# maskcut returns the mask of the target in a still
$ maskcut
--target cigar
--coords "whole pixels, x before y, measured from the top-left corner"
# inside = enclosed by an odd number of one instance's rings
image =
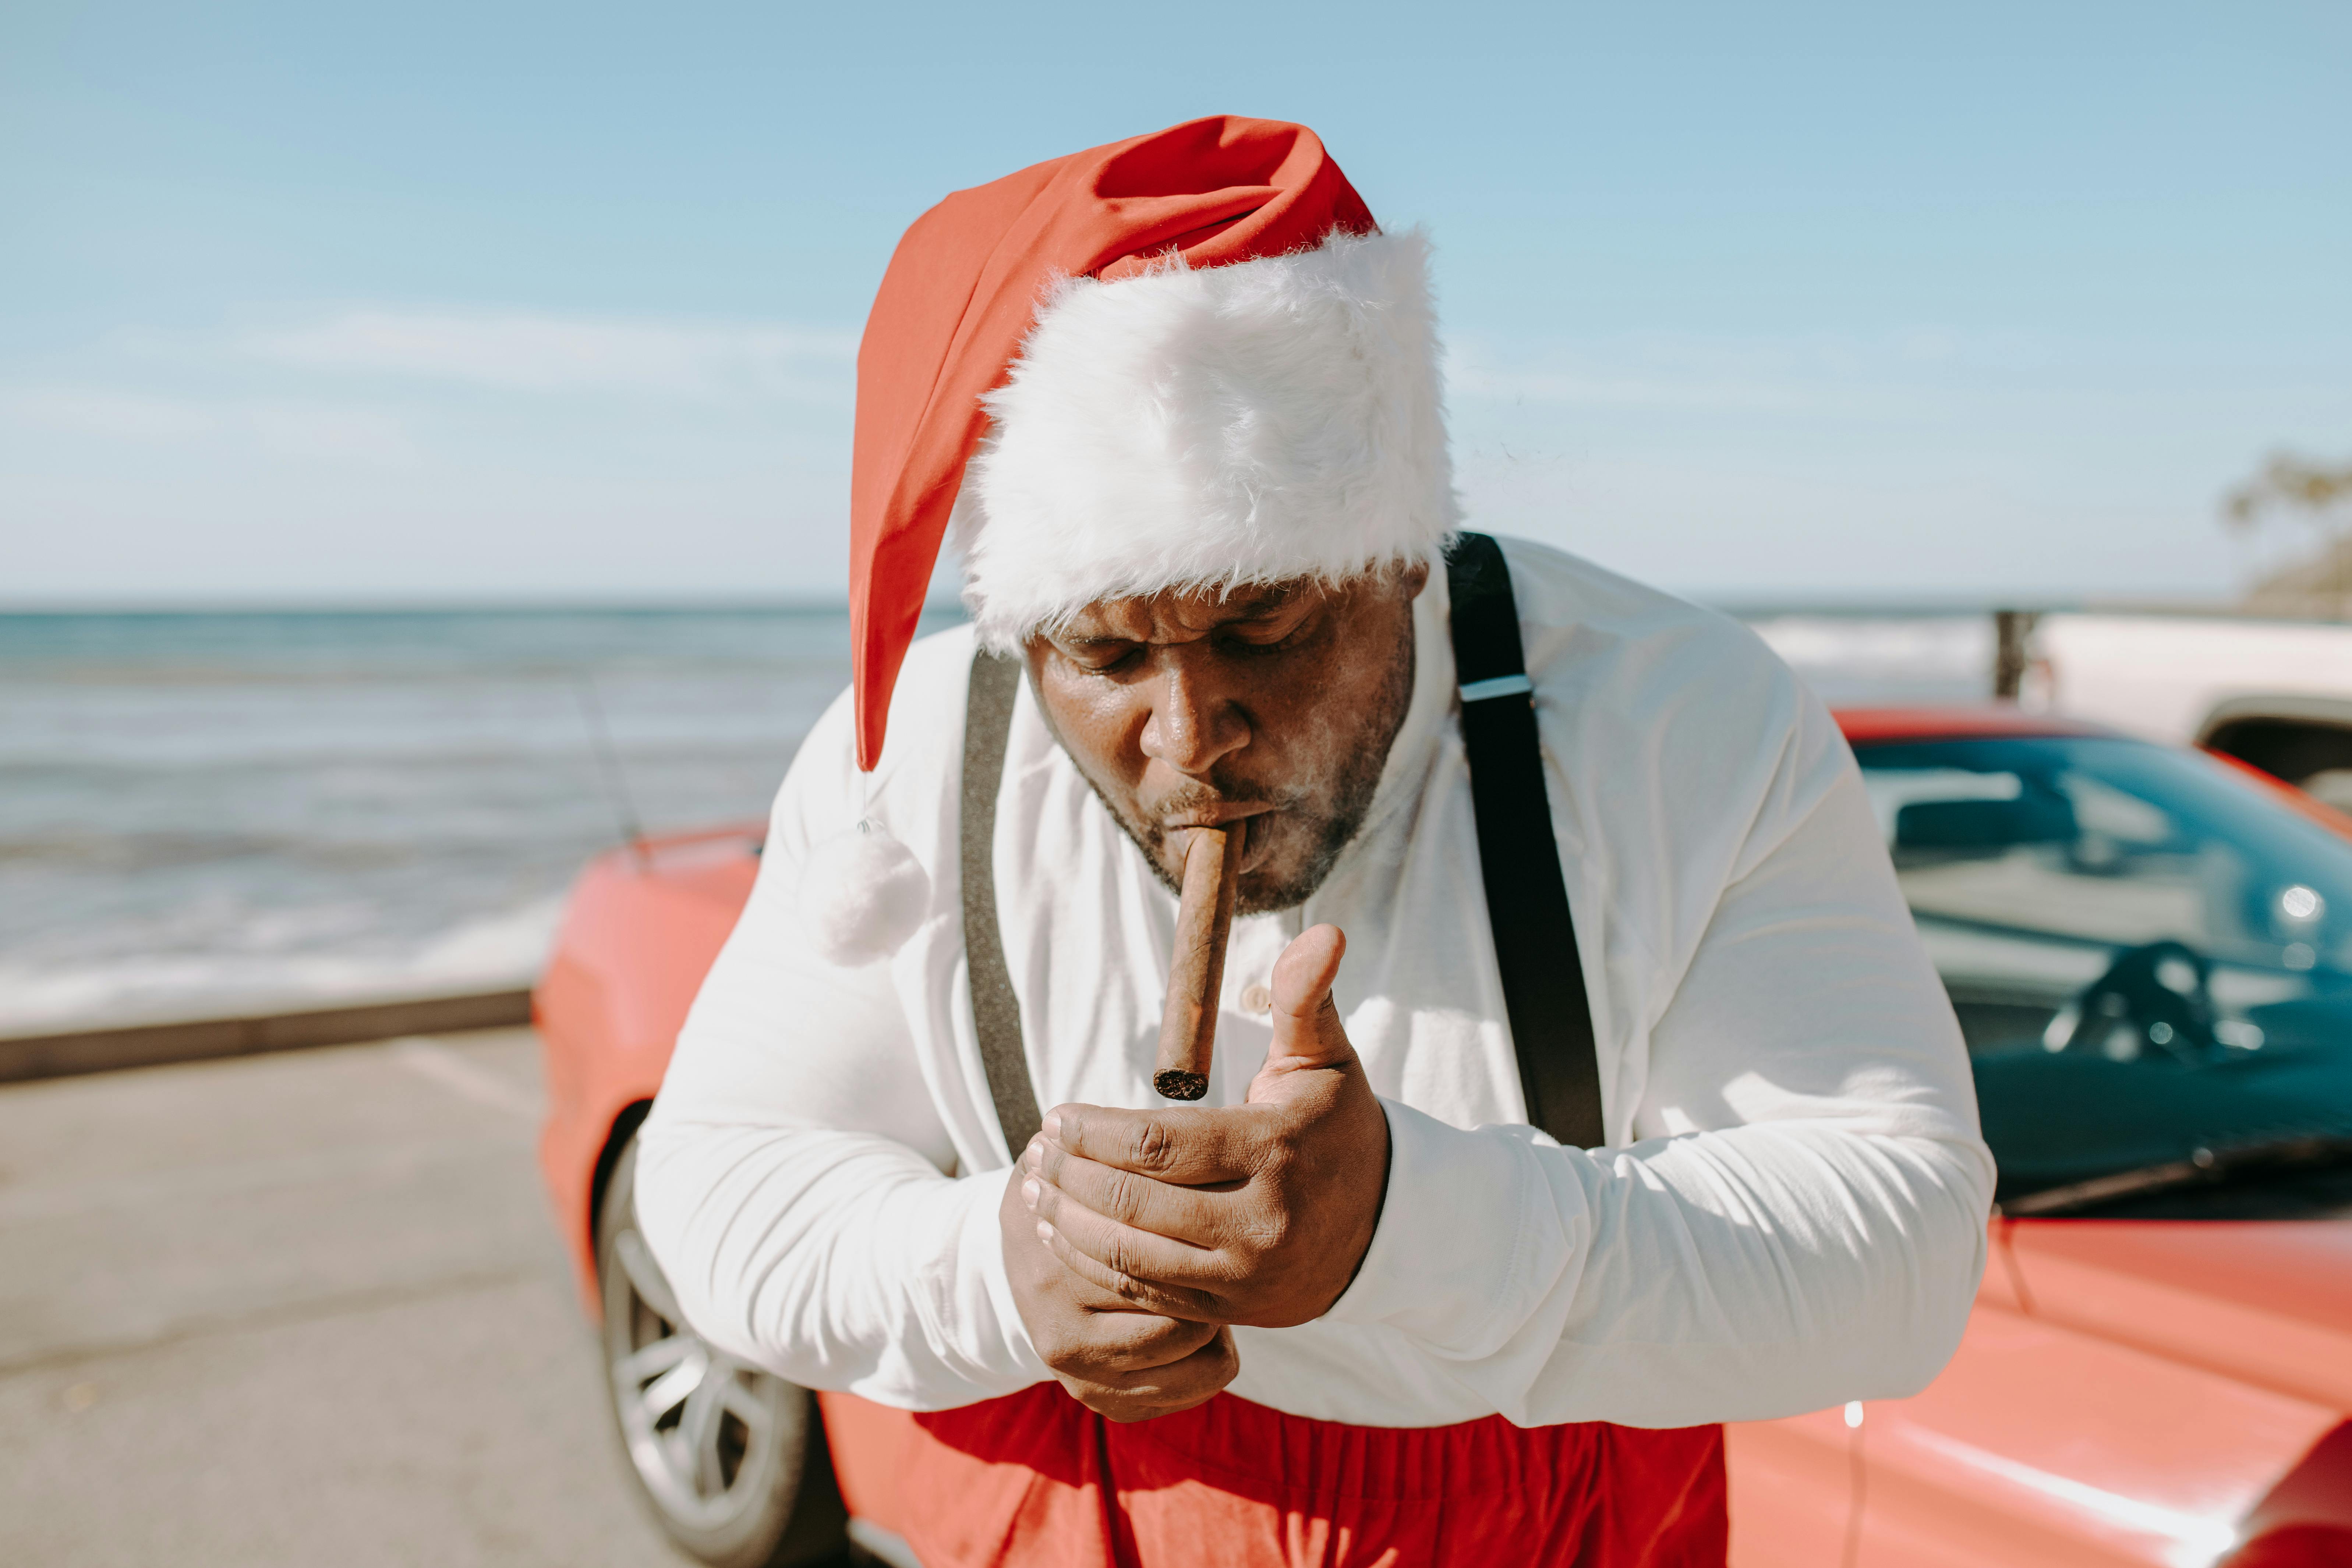
[[[1169,984],[1153,1081],[1155,1089],[1166,1099],[1189,1101],[1202,1099],[1208,1089],[1223,973],[1245,836],[1245,826],[1193,828],[1187,848]]]

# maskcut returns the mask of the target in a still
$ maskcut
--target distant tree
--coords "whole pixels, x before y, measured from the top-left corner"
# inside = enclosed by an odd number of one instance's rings
[[[2292,566],[2260,583],[2249,598],[2285,609],[2295,600],[2325,601],[2327,613],[2342,615],[2352,608],[2352,463],[2332,466],[2286,452],[2273,453],[2254,477],[2230,490],[2221,502],[2225,522],[2234,531],[2252,531],[2279,514],[2294,516],[2317,532],[2319,548],[2310,562]]]

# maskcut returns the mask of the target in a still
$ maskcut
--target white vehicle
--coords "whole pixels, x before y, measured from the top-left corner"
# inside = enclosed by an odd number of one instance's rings
[[[2209,748],[2241,759],[2339,806],[2352,807],[2352,624],[2222,616],[2069,613],[2043,616],[2029,635],[2030,664],[2020,700],[2104,722],[2146,737]]]
[[[2352,624],[2221,615],[2140,612],[2002,612],[1989,615],[1757,614],[1749,617],[1758,632],[1833,703],[1948,701],[1970,694],[2014,699],[2024,708],[2086,718],[2148,739],[2207,748],[2238,758],[2342,808],[2352,809]]]

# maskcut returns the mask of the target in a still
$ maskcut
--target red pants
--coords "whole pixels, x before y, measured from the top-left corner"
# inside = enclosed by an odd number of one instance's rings
[[[1106,1422],[1051,1384],[950,1412],[911,1415],[838,1394],[821,1396],[836,1471],[850,1510],[906,1538],[927,1568],[1723,1568],[1728,1533],[1720,1427],[1652,1431],[1591,1423],[1524,1430],[1496,1417],[1436,1428],[1364,1428],[1293,1416],[1223,1394],[1192,1411],[1129,1426]]]

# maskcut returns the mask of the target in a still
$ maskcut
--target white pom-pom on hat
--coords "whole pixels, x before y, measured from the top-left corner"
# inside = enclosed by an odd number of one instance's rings
[[[864,965],[891,956],[913,933],[925,915],[929,895],[929,877],[909,849],[877,824],[862,819],[854,829],[814,846],[803,866],[796,902],[803,926],[826,961],[845,967]]]

